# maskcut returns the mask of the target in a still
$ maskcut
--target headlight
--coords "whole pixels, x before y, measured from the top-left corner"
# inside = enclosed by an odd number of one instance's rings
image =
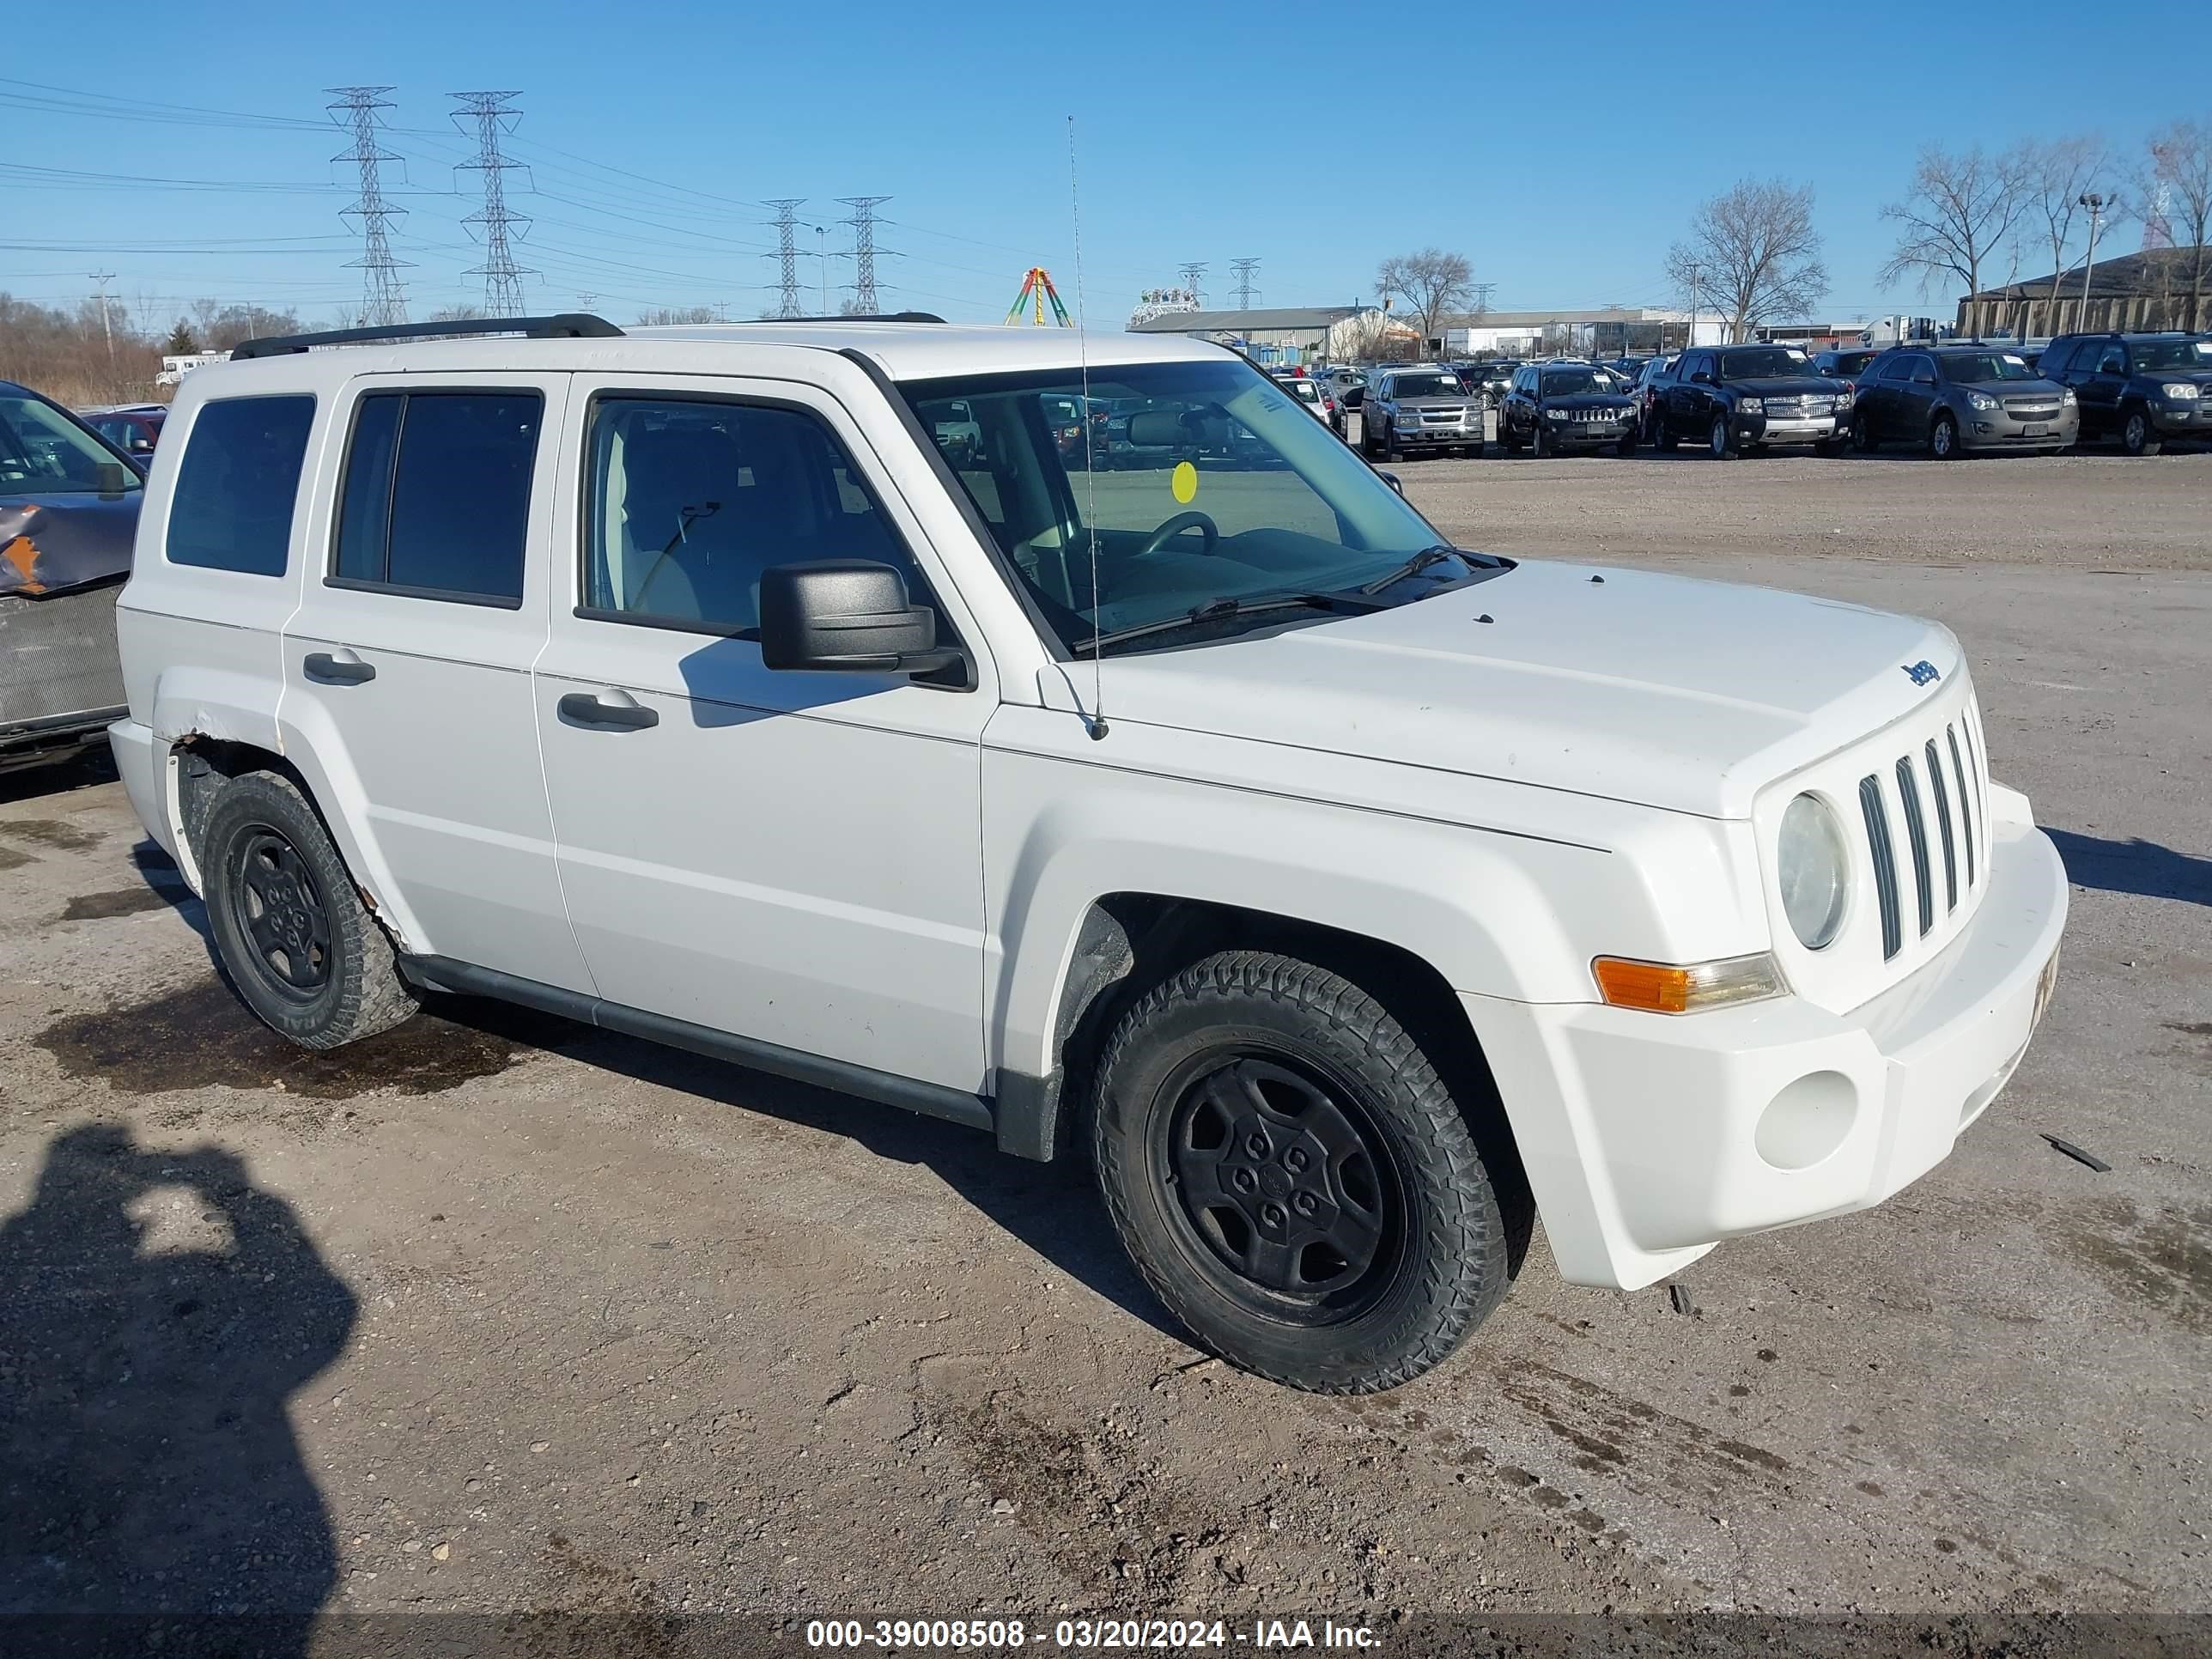
[[[1740,412],[1747,414],[1763,414],[1763,399],[1759,398],[1747,398],[1740,399],[1738,406]]]
[[[1568,411],[1561,409],[1546,409],[1544,412],[1546,419],[1564,422],[1569,419]]]
[[[2170,383],[2163,386],[2161,389],[2167,400],[2176,401],[2196,401],[2201,398],[2201,388],[2195,384],[2186,383]]]
[[[1996,410],[1999,406],[1998,400],[1994,397],[1978,392],[1968,392],[1967,400],[1971,408],[1978,410]]]
[[[1838,410],[1846,409],[1851,406],[1854,401],[1855,393],[1850,386],[1844,386],[1835,394],[1834,405]]]
[[[1796,796],[1784,811],[1778,842],[1778,884],[1787,918],[1798,940],[1808,950],[1820,950],[1832,942],[1840,927],[1847,898],[1849,866],[1841,827],[1833,811],[1817,797],[1808,793]]]
[[[2067,405],[2077,404],[2078,401],[2075,392],[2071,387],[2062,388],[2062,404]]]

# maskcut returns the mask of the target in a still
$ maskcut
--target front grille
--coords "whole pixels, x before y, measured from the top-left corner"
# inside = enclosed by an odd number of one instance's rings
[[[1974,743],[1971,702],[1942,728],[1941,744],[1934,735],[1895,759],[1888,789],[1881,773],[1869,773],[1861,779],[1858,788],[1881,927],[1883,960],[1895,959],[1903,947],[1903,867],[1891,830],[1887,799],[1892,787],[1905,828],[1904,856],[1909,860],[1919,936],[1925,938],[1936,927],[1935,849],[1941,848],[1946,915],[1956,913],[1963,893],[1972,895],[1986,860],[1978,855],[1981,836],[1988,833],[1987,783]],[[1925,803],[1931,797],[1934,804],[1938,836],[1935,844],[1929,838]],[[1964,883],[1960,883],[1960,852],[1963,851]],[[1951,764],[1948,778],[1942,763],[1947,752]],[[1958,807],[1955,840],[1952,807]]]
[[[1800,395],[1765,398],[1763,403],[1768,415],[1823,415],[1832,411],[1833,398]]]
[[[2046,400],[2032,402],[2027,400],[2007,399],[2002,405],[2008,414],[2021,419],[2032,421],[2054,419],[2059,415],[2061,406],[2060,403]]]
[[[1572,421],[1585,422],[1609,422],[1626,417],[1629,411],[1606,408],[1586,408],[1569,411]]]
[[[115,709],[126,702],[118,661],[114,614],[123,582],[119,580],[43,598],[13,596],[0,599],[0,726]]]
[[[1463,410],[1420,410],[1420,418],[1426,424],[1457,426],[1462,423],[1465,414]]]

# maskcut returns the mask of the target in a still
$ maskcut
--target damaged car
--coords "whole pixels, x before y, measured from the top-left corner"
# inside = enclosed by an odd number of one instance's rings
[[[103,738],[106,726],[127,711],[113,624],[116,599],[129,574],[143,477],[123,453],[59,405],[22,386],[0,380],[0,770],[70,757]]]

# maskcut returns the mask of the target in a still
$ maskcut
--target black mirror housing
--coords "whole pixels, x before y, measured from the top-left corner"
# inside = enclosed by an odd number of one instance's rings
[[[1401,478],[1397,473],[1377,469],[1377,475],[1395,491],[1403,496],[1404,489]]]
[[[857,559],[791,562],[769,568],[761,574],[758,599],[760,647],[764,665],[772,670],[889,673],[921,673],[942,670],[962,659],[960,651],[936,645],[934,611],[911,603],[902,575],[890,565]]]

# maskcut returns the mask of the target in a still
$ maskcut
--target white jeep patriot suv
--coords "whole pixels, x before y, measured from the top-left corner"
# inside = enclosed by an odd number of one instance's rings
[[[496,996],[971,1125],[1032,1159],[1079,1148],[1143,1276],[1202,1343],[1238,1364],[1303,1389],[1374,1390],[1434,1365],[1499,1302],[1540,1213],[1560,1272],[1584,1285],[1643,1287],[1735,1236],[1870,1206],[1940,1162],[2018,1065],[2054,980],[2067,885],[2024,797],[1996,784],[1960,644],[1932,623],[1759,589],[1462,552],[1271,380],[1226,350],[1176,338],[945,326],[929,317],[645,331],[567,317],[257,341],[185,382],[154,465],[118,627],[131,709],[112,741],[137,813],[204,896],[223,966],[257,1015],[303,1045],[340,1045],[404,1020],[425,991]],[[1126,453],[1103,470],[1085,413],[1127,420]]]

